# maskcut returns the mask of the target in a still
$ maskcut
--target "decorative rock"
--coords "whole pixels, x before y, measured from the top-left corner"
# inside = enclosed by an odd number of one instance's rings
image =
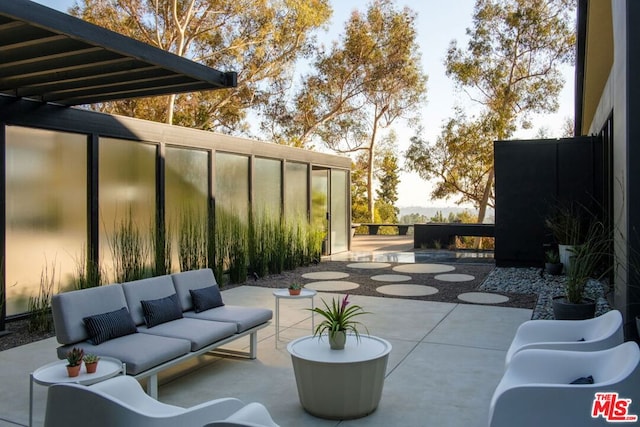
[[[420,263],[418,264],[412,264],[400,265],[392,268],[394,271],[404,273],[433,273],[433,274],[449,272],[455,270],[455,267],[450,265],[440,264]]]
[[[340,279],[344,278],[349,277],[349,274],[344,272],[328,271],[320,271],[318,272],[314,272],[302,274],[302,277],[307,279],[324,280],[331,280]]]
[[[371,279],[376,281],[391,282],[401,282],[411,280],[410,276],[403,275],[389,274],[384,274],[382,275],[376,275],[371,277]]]
[[[432,295],[440,291],[436,288],[429,286],[413,284],[393,284],[391,285],[386,285],[376,288],[377,292],[387,295],[400,296],[423,296]]]
[[[312,282],[305,285],[305,288],[314,290],[319,291],[326,291],[330,292],[335,291],[344,291],[358,288],[360,285],[356,283],[347,281],[320,281],[316,282]]]

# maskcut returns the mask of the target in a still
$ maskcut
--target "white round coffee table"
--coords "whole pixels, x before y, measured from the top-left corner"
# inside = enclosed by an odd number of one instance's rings
[[[307,336],[294,340],[286,348],[291,355],[300,402],[305,410],[315,416],[328,419],[352,419],[366,416],[375,411],[381,398],[388,358],[392,348],[391,344],[385,340],[371,335],[361,335],[358,341],[354,335],[348,334],[344,350],[332,350],[329,345],[327,336],[323,336],[321,341],[318,337]]]
[[[272,291],[276,301],[275,307],[276,339],[276,348],[279,340],[279,313],[280,299],[296,299],[307,298],[311,299],[311,310],[315,309],[314,308],[314,298],[318,291],[302,288],[299,295],[290,295],[288,289],[279,289]],[[314,312],[311,313],[312,327],[312,333],[314,329]]]
[[[62,360],[56,361],[43,366],[35,370],[30,376],[29,426],[32,426],[33,412],[33,383],[45,386],[61,383],[75,383],[83,385],[89,385],[106,380],[119,374],[126,372],[126,367],[120,360],[110,357],[105,357],[101,356],[95,373],[88,374],[83,366],[80,373],[77,377],[69,377],[66,370],[67,360]]]

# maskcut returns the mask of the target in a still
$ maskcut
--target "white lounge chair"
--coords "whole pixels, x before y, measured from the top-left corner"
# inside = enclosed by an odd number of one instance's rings
[[[214,426],[277,427],[265,407],[258,403],[245,404],[240,400],[232,398],[217,399],[188,408],[184,408],[159,402],[146,394],[138,381],[129,376],[118,376],[90,386],[74,384],[56,384],[49,387],[44,427],[66,427],[81,426],[104,427],[124,426],[147,427],[200,427],[206,425]]]
[[[624,342],[623,321],[621,313],[617,310],[612,310],[596,318],[584,320],[530,320],[520,325],[506,355],[505,365],[509,364],[514,355],[519,351],[532,348],[583,351],[590,351],[606,349],[616,346]]]
[[[494,393],[490,404],[489,427],[534,427],[603,426],[612,424],[603,416],[606,404],[599,408],[597,417],[591,417],[596,393],[617,393],[620,399],[631,399],[632,403],[640,402],[640,351],[636,342],[626,342],[614,348],[592,352],[536,349],[522,350],[514,355]],[[579,384],[570,383],[592,377],[593,383]],[[630,405],[631,415],[640,415],[637,410],[638,405]]]

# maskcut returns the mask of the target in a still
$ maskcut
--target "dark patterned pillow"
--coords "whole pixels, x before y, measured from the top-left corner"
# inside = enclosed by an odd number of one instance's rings
[[[174,320],[179,319],[183,317],[181,308],[177,294],[174,294],[167,297],[154,300],[142,300],[141,302],[146,325],[148,328]]]
[[[213,286],[197,289],[190,289],[190,293],[193,301],[194,311],[198,313],[206,310],[224,305],[219,289],[218,285],[213,285]]]
[[[136,326],[129,312],[126,307],[122,307],[121,309],[83,318],[84,323],[87,329],[89,336],[89,340],[92,344],[97,345],[114,338],[138,332]]]

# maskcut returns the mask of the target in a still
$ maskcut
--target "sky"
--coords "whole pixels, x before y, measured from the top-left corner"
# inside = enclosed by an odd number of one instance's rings
[[[428,75],[427,92],[427,103],[422,109],[423,139],[434,143],[439,134],[443,123],[453,115],[454,106],[461,106],[469,111],[476,105],[466,94],[457,90],[452,81],[445,74],[444,60],[449,43],[455,39],[461,47],[466,46],[466,28],[471,27],[473,8],[476,0],[455,0],[439,1],[435,0],[407,1],[397,0],[396,4],[400,7],[408,6],[417,13],[418,44],[421,50],[423,71]],[[559,99],[560,105],[558,112],[553,114],[532,116],[533,127],[529,130],[521,130],[514,135],[514,139],[522,139],[533,138],[542,126],[550,137],[557,137],[561,135],[562,124],[567,117],[573,117],[574,99],[574,84],[573,67],[565,66],[563,70],[565,85]],[[420,206],[427,207],[449,207],[455,205],[455,199],[447,200],[431,200],[430,195],[433,186],[415,173],[401,171],[400,176],[398,207]],[[344,25],[353,9],[366,10],[369,0],[331,0],[334,13],[327,34],[319,34],[320,41],[328,45],[333,40],[337,40],[344,31]],[[400,153],[399,164],[404,165],[403,153],[408,147],[414,132],[406,127],[403,123],[397,123],[394,129],[398,137],[398,148]],[[75,0],[34,0],[38,3],[65,12],[74,4]]]

